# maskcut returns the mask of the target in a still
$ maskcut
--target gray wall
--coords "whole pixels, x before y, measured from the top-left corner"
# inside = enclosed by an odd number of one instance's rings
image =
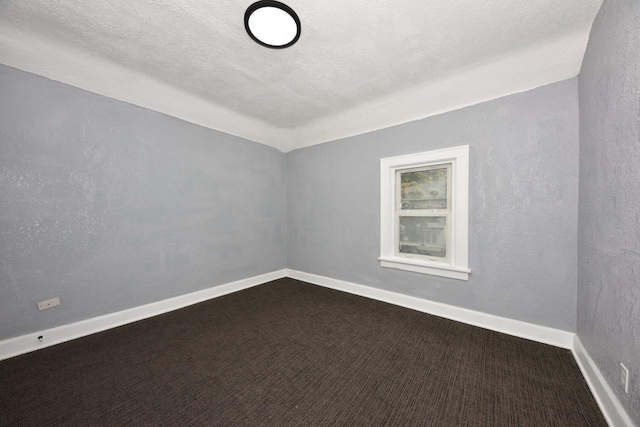
[[[575,331],[578,180],[578,81],[574,78],[569,80],[460,110],[378,131],[293,151],[288,156],[288,267],[294,269],[398,292],[489,313],[571,331]],[[379,158],[470,144],[470,266],[473,271],[468,282],[379,267],[379,225],[380,207]]]
[[[578,336],[636,423],[640,424],[640,56],[640,3],[636,0],[605,1],[593,27],[579,80],[580,104],[580,155],[578,267]],[[625,395],[618,383],[620,362],[631,370],[632,391]]]
[[[0,65],[0,340],[15,336],[160,300],[286,267],[286,155],[270,148]],[[38,313],[36,303],[59,295],[63,305]]]

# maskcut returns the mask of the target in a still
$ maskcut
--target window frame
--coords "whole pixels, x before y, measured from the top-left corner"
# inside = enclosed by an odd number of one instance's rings
[[[468,267],[468,208],[469,186],[469,145],[393,157],[380,159],[381,199],[381,246],[379,259],[381,267],[397,269],[463,280],[467,280],[471,271]],[[400,215],[400,173],[432,167],[444,166],[450,164],[450,173],[448,177],[448,214],[446,222],[446,258],[400,253],[399,226],[401,216],[436,216],[441,217],[446,215],[419,215],[420,211],[442,212],[445,210],[412,210],[409,215]]]

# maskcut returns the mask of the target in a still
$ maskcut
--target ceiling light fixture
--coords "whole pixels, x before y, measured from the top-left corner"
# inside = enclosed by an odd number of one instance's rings
[[[297,15],[289,6],[274,0],[261,0],[254,3],[246,9],[244,18],[245,28],[250,37],[259,44],[266,47],[276,49],[286,48],[294,44],[299,39],[301,32],[301,26],[300,21]]]

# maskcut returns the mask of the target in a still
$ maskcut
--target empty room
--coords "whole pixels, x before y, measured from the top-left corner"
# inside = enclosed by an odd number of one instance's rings
[[[0,426],[640,426],[640,0],[438,0],[376,1],[172,0],[94,1],[4,0],[0,2]]]

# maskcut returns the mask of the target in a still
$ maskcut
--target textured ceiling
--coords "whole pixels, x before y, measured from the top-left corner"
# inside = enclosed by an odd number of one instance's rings
[[[0,63],[15,67],[272,146],[284,151],[409,121],[565,79],[578,74],[592,23],[602,0],[367,0],[287,1],[302,20],[302,36],[296,45],[284,50],[265,49],[252,41],[244,31],[243,12],[254,0],[121,0],[99,1],[3,0],[0,4]]]

